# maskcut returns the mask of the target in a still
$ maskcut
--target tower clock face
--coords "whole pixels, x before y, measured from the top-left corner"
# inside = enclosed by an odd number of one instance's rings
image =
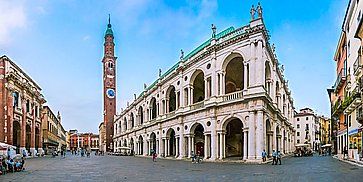
[[[115,93],[114,89],[107,89],[106,93],[108,98],[114,98],[115,97]]]

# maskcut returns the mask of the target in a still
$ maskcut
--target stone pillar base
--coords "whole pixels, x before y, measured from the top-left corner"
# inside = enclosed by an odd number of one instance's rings
[[[36,150],[35,148],[30,148],[31,157],[34,157],[35,156],[37,151]]]
[[[39,156],[43,155],[44,154],[44,150],[42,148],[38,148],[38,152]]]

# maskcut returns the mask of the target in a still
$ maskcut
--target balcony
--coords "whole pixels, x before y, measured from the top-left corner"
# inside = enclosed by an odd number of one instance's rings
[[[344,102],[343,100],[342,107],[343,109],[345,114],[349,114],[353,112],[361,103],[361,94],[358,87],[356,87],[353,91],[350,96],[345,97]]]
[[[195,110],[203,107],[204,105],[204,101],[202,101],[197,103],[196,103],[192,105],[191,106],[191,110]]]
[[[237,91],[239,92],[235,92],[227,94],[223,96],[223,101],[228,101],[240,99],[243,97],[243,91]]]
[[[361,73],[362,63],[361,59],[361,55],[359,55],[353,65],[354,75],[356,75],[356,76],[360,74]]]
[[[342,86],[346,79],[346,71],[342,68],[337,76],[337,79],[334,85],[335,92],[336,91],[338,91]]]

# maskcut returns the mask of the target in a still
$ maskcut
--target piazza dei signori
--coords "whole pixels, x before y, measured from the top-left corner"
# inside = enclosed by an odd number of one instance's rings
[[[275,46],[269,42],[269,33],[264,23],[262,9],[259,4],[256,8],[252,8],[250,14],[251,18],[249,23],[241,27],[231,27],[219,32],[214,24],[211,29],[211,37],[199,46],[186,55],[181,51],[180,60],[164,73],[159,72],[159,77],[149,86],[144,86],[144,91],[119,114],[115,116],[114,122],[113,151],[117,151],[122,147],[129,147],[134,150],[135,154],[144,156],[151,155],[151,151],[155,151],[160,157],[182,159],[191,157],[192,153],[198,154],[211,161],[222,160],[227,158],[249,162],[261,162],[263,149],[271,156],[273,149],[287,155],[293,151],[295,132],[292,125],[294,116],[294,108],[292,95],[288,87],[288,82],[283,73],[285,69],[279,63],[275,53]]]

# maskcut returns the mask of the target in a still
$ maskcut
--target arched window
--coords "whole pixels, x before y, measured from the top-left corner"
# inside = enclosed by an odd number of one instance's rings
[[[243,90],[244,86],[244,69],[243,58],[239,56],[238,56],[236,57],[235,57],[229,61],[226,67],[225,86],[225,94],[226,94],[238,91]]]
[[[168,105],[168,112],[171,112],[176,110],[176,99],[175,88],[176,87],[172,86],[168,89],[167,93]]]
[[[201,70],[197,70],[194,74],[195,76],[193,81],[192,79],[193,91],[193,103],[195,103],[203,101],[205,98],[205,87],[204,74]]]

